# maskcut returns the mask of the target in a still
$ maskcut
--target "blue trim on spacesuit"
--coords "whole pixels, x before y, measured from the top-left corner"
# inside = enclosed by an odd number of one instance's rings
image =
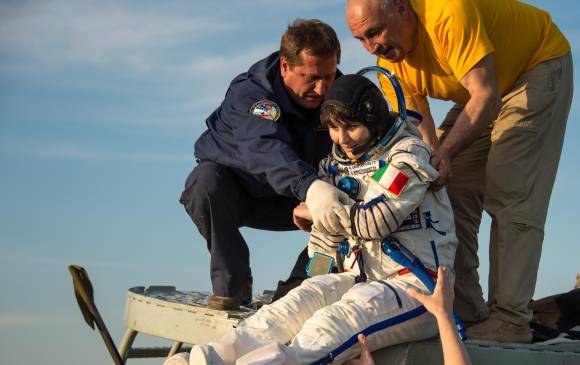
[[[439,266],[439,261],[437,252],[436,245],[434,241],[430,241],[431,247],[433,252],[435,263],[435,268],[438,268]]]
[[[312,365],[323,365],[331,363],[335,358],[357,343],[358,339],[357,338],[358,334],[361,333],[367,336],[385,329],[415,318],[427,312],[424,306],[419,306],[412,310],[408,311],[396,316],[375,324],[355,334],[325,357],[311,364]]]
[[[378,280],[376,281],[386,286],[391,289],[394,293],[396,297],[397,303],[400,309],[401,307],[402,309],[402,301],[398,293],[393,286],[392,286],[385,281],[381,280]]]

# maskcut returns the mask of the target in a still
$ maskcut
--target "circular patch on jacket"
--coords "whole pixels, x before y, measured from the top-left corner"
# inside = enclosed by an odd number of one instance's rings
[[[261,118],[267,119],[273,121],[277,121],[281,115],[281,111],[279,107],[275,102],[268,100],[262,100],[255,103],[250,109],[250,113]]]

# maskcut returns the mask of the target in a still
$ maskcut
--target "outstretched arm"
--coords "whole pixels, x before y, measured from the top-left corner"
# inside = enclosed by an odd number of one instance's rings
[[[454,296],[452,279],[445,267],[440,266],[438,269],[438,278],[435,289],[432,295],[423,295],[412,289],[407,290],[408,294],[424,305],[426,309],[436,317],[439,329],[445,365],[472,365],[469,356],[456,330],[454,322],[452,317]]]
[[[438,149],[434,151],[431,162],[440,172],[440,177],[431,185],[436,191],[446,185],[451,169],[451,160],[455,155],[463,150],[476,140],[488,124],[498,116],[501,107],[501,103],[495,71],[493,58],[493,54],[488,54],[479,61],[460,81],[461,85],[470,93],[470,98],[455,123],[448,136]]]

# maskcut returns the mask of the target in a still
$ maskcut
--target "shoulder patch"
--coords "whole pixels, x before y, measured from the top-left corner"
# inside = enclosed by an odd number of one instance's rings
[[[376,182],[395,196],[398,197],[405,187],[409,179],[408,176],[395,167],[389,164],[382,167],[371,176]]]
[[[267,119],[273,121],[277,121],[281,114],[281,110],[279,106],[275,102],[268,100],[261,100],[252,105],[250,113],[261,118]]]

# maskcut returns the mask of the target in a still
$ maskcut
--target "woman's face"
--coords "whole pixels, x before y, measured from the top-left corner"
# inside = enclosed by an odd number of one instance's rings
[[[337,124],[329,125],[328,127],[330,136],[333,142],[341,147],[349,159],[355,160],[365,152],[363,149],[370,140],[371,134],[368,128],[360,122],[352,122],[351,123],[342,125]]]

